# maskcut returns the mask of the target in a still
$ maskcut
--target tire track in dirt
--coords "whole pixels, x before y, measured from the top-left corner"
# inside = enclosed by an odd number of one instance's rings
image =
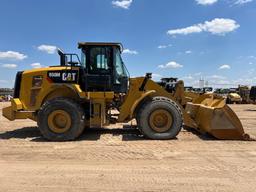
[[[104,129],[96,129],[86,130],[78,141],[70,142],[47,142],[41,136],[34,122],[25,120],[10,122],[0,116],[0,191],[97,191],[211,191],[226,191],[230,192],[243,191],[253,191],[256,187],[255,181],[256,175],[256,142],[234,141],[219,141],[208,138],[202,138],[183,129],[176,140],[160,141],[154,141],[141,138],[137,130],[127,128],[123,129],[120,123]],[[242,122],[247,132],[256,136],[256,111],[250,111],[255,107],[250,105],[235,105],[234,108],[238,115],[242,117]],[[0,108],[7,105],[0,103]]]

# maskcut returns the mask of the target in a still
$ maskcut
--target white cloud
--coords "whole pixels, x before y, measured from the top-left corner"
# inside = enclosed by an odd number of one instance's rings
[[[160,49],[164,49],[168,47],[165,45],[159,45],[158,48]]]
[[[226,86],[229,87],[234,85],[235,87],[235,83],[231,81],[231,80],[224,76],[216,75],[216,74],[203,77],[202,78],[202,73],[194,73],[196,74],[192,74],[185,76],[182,78],[181,79],[185,81],[185,85],[188,86],[193,86],[198,87],[199,85],[199,80],[202,79],[204,80],[205,84],[205,86],[224,87]]]
[[[233,4],[240,5],[252,2],[254,0],[238,0]]]
[[[212,5],[218,2],[220,0],[194,0],[198,3],[196,4],[203,5]],[[241,5],[249,3],[253,1],[254,0],[227,0],[227,2],[231,1],[231,3],[237,5]]]
[[[191,54],[193,52],[190,50],[185,51],[186,54]]]
[[[38,50],[45,52],[49,54],[54,54],[56,52],[57,48],[56,46],[50,45],[40,45],[39,47],[38,45]]]
[[[112,5],[116,7],[119,7],[125,9],[129,9],[129,8],[131,5],[133,1],[134,0],[120,0],[118,1],[112,1]]]
[[[164,49],[170,47],[172,47],[172,44],[167,44],[169,45],[159,45],[158,48],[160,49]]]
[[[201,5],[211,5],[219,1],[217,0],[196,0],[197,3]]]
[[[190,74],[181,78],[183,80],[184,80],[186,86],[199,86],[199,82],[200,76],[203,74],[200,72],[196,72],[198,73]]]
[[[240,79],[232,80],[233,85],[234,84],[239,85],[249,85],[250,86],[251,85],[255,85],[253,83],[253,79],[251,78],[238,78]]]
[[[13,51],[8,51],[4,52],[0,52],[0,59],[5,60],[23,60],[28,57],[27,56],[27,55],[17,52]]]
[[[192,25],[194,26],[185,27],[187,28],[182,28],[178,29],[170,30],[166,33],[169,35],[176,35],[181,34],[185,35],[193,33],[199,33],[203,31],[204,30],[200,29],[202,28],[196,25]]]
[[[194,80],[194,77],[191,75],[190,75],[183,77],[182,80]]]
[[[17,65],[15,64],[3,64],[2,67],[4,68],[13,69],[17,67]]]
[[[226,77],[218,75],[210,75],[212,76],[207,76],[205,80],[208,82],[208,85],[215,86],[221,86],[230,84],[230,82]]]
[[[218,79],[216,80],[222,80],[226,79],[226,77],[217,75],[212,75],[205,78],[210,79],[216,79],[214,80]]]
[[[235,30],[241,26],[235,22],[237,21],[231,19],[217,18],[211,21],[207,21],[203,24],[202,28],[206,31],[207,31],[213,34],[219,34],[223,35],[229,32],[231,32]]]
[[[153,73],[152,76],[153,77],[162,77],[162,75]]]
[[[44,66],[39,63],[33,63],[30,65],[34,68],[43,68]]]
[[[174,61],[170,61],[172,62],[168,62],[167,64],[163,65],[159,65],[158,67],[163,69],[174,68],[181,68],[184,66]]]
[[[128,49],[124,49],[123,52],[125,54],[137,55],[139,53],[137,51]]]
[[[251,59],[256,59],[256,57],[252,55],[251,55],[247,57]]]
[[[177,34],[187,35],[193,33],[210,32],[211,34],[218,35],[225,35],[225,34],[233,31],[240,27],[240,26],[235,20],[222,18],[216,18],[210,21],[205,21],[204,23],[200,23],[195,25],[184,28],[170,30],[166,33],[169,35],[179,35]]]
[[[221,65],[219,68],[219,70],[224,69],[231,69],[230,65],[224,64],[226,65]]]
[[[209,82],[209,83],[213,85],[217,85],[226,86],[224,85],[229,86],[231,85],[231,81],[229,80],[224,80],[221,79],[217,80],[213,80]]]

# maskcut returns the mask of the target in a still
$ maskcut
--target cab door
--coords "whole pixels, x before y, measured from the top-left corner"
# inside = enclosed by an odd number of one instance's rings
[[[85,87],[86,91],[112,91],[113,88],[112,83],[112,53],[113,52],[111,47],[104,46],[100,47],[99,46],[91,47],[87,50],[87,56],[85,82]]]

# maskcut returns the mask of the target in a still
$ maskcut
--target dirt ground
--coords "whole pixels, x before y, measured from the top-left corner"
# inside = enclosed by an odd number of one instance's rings
[[[48,142],[43,139],[34,122],[27,120],[22,120],[11,122],[0,116],[0,192],[15,191],[92,191],[208,191],[223,191],[227,192],[246,191],[255,191],[256,187],[256,142],[236,141],[219,141],[208,137],[204,137],[185,131],[181,132],[176,140],[162,141],[151,141],[140,137],[137,131],[122,125],[116,125],[109,129],[87,129],[78,141],[70,142]],[[247,133],[256,137],[256,105],[233,105],[232,107],[241,119]],[[9,103],[0,103],[0,114],[2,108]]]

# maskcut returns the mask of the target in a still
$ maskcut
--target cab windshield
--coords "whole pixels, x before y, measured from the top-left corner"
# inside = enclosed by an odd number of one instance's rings
[[[128,77],[128,73],[126,68],[122,60],[120,51],[117,49],[116,48],[115,57],[115,74],[116,72],[115,76],[116,74],[115,82],[116,84],[120,84],[121,82],[120,80],[123,78]]]

